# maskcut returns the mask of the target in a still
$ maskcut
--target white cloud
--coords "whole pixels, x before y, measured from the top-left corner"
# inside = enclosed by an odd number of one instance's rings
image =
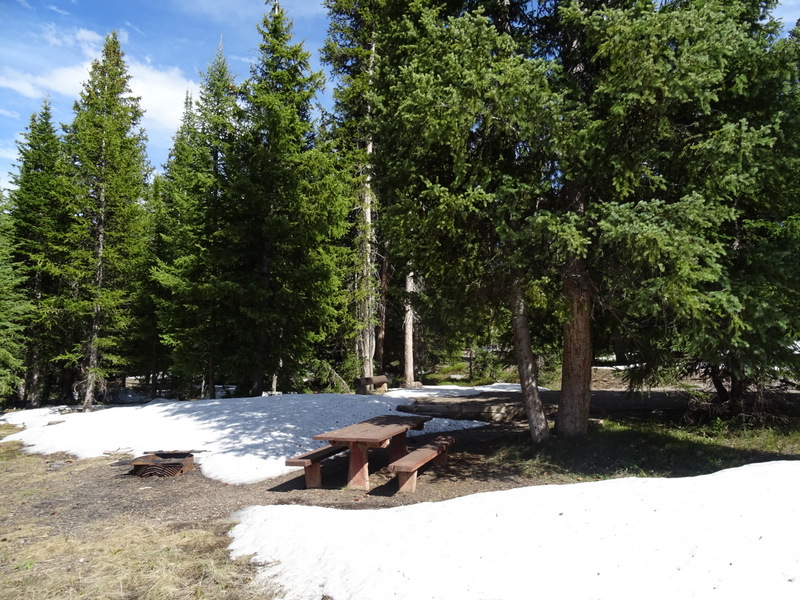
[[[3,146],[5,147],[0,147],[0,158],[10,160],[16,160],[18,157],[18,152],[17,148],[13,147],[7,147]]]
[[[52,11],[64,16],[66,16],[70,14],[70,13],[54,5],[49,5],[47,8]]]
[[[48,92],[53,92],[63,95],[77,97],[83,82],[88,78],[89,62],[83,64],[57,68],[40,75],[34,75],[9,68],[5,68],[0,71],[0,88],[10,89],[28,98],[41,98]]]
[[[0,190],[7,190],[17,187],[12,184],[10,176],[12,171],[17,172],[13,165],[18,158],[18,149],[4,141],[0,148]]]
[[[17,3],[24,7],[25,8],[30,9],[34,8],[26,1],[28,0],[17,0]]]
[[[138,27],[129,21],[126,21],[125,24],[126,27],[134,31],[141,36],[146,36],[145,32],[143,31]]]
[[[91,63],[88,61],[83,63],[54,69],[44,76],[37,79],[44,90],[53,92],[76,99],[81,91],[83,83],[88,80]]]
[[[166,151],[171,145],[172,138],[180,125],[187,91],[197,98],[199,88],[197,83],[185,77],[182,71],[174,66],[163,69],[158,69],[149,64],[133,61],[129,61],[130,84],[133,94],[141,98],[140,103],[145,112],[142,124],[148,136],[151,159],[158,163],[166,159]]]
[[[41,96],[41,91],[37,86],[35,82],[35,77],[10,68],[3,68],[0,72],[0,88],[5,88],[10,89],[28,98],[35,98]]]
[[[146,118],[152,126],[174,133],[178,126],[182,116],[185,96],[188,91],[197,96],[198,87],[197,83],[185,77],[180,69],[173,67],[160,70],[148,64],[133,61],[128,64],[133,94],[141,97],[141,105],[146,111]]]
[[[104,41],[104,37],[98,33],[84,28],[74,29],[64,29],[59,27],[53,23],[47,23],[42,26],[42,38],[51,46],[79,51],[81,55],[87,58],[94,58],[100,53]]]
[[[0,116],[15,119],[19,119],[20,115],[18,112],[8,110],[0,108]]]

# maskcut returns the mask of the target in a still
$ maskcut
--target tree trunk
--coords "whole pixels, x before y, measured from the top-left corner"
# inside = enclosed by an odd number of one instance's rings
[[[710,377],[717,393],[717,403],[721,404],[727,402],[729,399],[729,393],[725,385],[721,369],[716,364],[710,368]]]
[[[37,408],[41,406],[42,395],[41,384],[42,367],[41,366],[38,353],[35,349],[31,348],[28,353],[28,359],[27,361],[28,367],[24,378],[22,400],[26,400],[30,402],[32,407]]]
[[[201,397],[207,397],[210,399],[216,399],[216,381],[214,369],[212,362],[212,357],[209,353],[208,359],[207,368],[201,388]]]
[[[407,295],[405,302],[404,329],[404,387],[409,388],[413,386],[415,380],[414,369],[414,313],[410,297],[415,290],[414,279],[413,272],[409,272],[406,276],[405,290]]]
[[[741,414],[745,412],[745,397],[748,386],[747,380],[732,374],[731,377],[730,404],[730,413],[734,416]]]
[[[379,368],[381,373],[385,372],[385,345],[387,314],[387,304],[390,274],[390,266],[388,254],[388,248],[385,248],[381,261],[380,280],[379,299],[377,304],[378,316],[378,322],[376,330],[376,340],[375,361]]]
[[[364,167],[367,169],[362,194],[363,220],[363,230],[361,254],[360,284],[358,288],[362,293],[359,320],[361,328],[359,339],[359,355],[363,364],[363,377],[374,377],[375,337],[376,293],[373,277],[376,260],[376,240],[373,219],[373,212],[375,200],[372,184],[372,178],[367,166]],[[371,45],[367,73],[371,83],[375,65],[377,48],[373,37]],[[367,165],[371,163],[374,152],[374,145],[372,137],[368,137],[366,141],[365,150],[367,157]],[[368,103],[367,108],[367,116],[371,116],[372,108]]]
[[[548,439],[550,432],[539,394],[538,385],[538,376],[535,359],[531,346],[529,325],[524,296],[519,280],[514,280],[511,286],[511,305],[514,346],[525,406],[532,439],[536,443],[540,443]]]
[[[359,338],[359,355],[363,364],[362,369],[364,377],[371,377],[375,374],[373,369],[375,350],[375,319],[376,309],[375,286],[373,280],[373,273],[376,255],[375,248],[375,237],[373,223],[373,210],[374,198],[371,183],[369,176],[365,182],[362,197],[363,219],[363,231],[360,255],[361,264],[359,276],[360,281],[358,287],[361,296],[360,300],[359,321],[361,328]],[[372,153],[372,143],[368,142],[368,154]]]
[[[576,437],[585,435],[587,430],[591,393],[591,372],[593,356],[591,341],[591,322],[592,302],[588,269],[584,259],[576,258],[567,266],[563,281],[563,289],[568,309],[568,317],[563,329],[564,338],[561,392],[556,421],[556,434],[566,437]]]
[[[98,349],[100,308],[98,304],[95,308],[89,338],[87,342],[87,354],[84,361],[83,378],[84,392],[83,405],[85,409],[93,406],[95,393],[99,383],[99,353]]]
[[[84,409],[92,406],[97,387],[104,387],[102,378],[99,372],[100,361],[99,350],[99,342],[101,330],[102,309],[100,299],[105,282],[105,268],[106,204],[105,188],[100,186],[98,201],[97,226],[95,244],[95,266],[93,282],[94,286],[94,302],[89,333],[86,346],[86,355],[84,359],[83,372],[84,395],[83,402]]]

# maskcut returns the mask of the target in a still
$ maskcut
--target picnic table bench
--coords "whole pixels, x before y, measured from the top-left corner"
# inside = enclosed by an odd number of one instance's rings
[[[322,460],[339,453],[348,449],[347,445],[336,445],[330,444],[325,446],[286,460],[285,462],[286,466],[295,466],[304,468],[304,474],[307,488],[311,489],[321,487],[321,473],[320,464]]]
[[[416,491],[416,486],[418,470],[429,462],[442,463],[446,461],[448,448],[456,441],[452,436],[439,436],[429,443],[422,446],[393,462],[388,467],[389,471],[397,474],[398,482],[398,492],[403,493],[412,493]]]

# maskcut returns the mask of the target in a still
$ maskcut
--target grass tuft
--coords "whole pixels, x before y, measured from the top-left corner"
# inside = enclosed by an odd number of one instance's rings
[[[512,436],[489,457],[489,461],[499,464],[516,463],[521,474],[542,483],[568,483],[633,476],[662,477],[679,477],[700,475],[757,462],[800,459],[800,429],[788,429],[741,427],[734,424],[713,421],[706,425],[689,427],[667,422],[632,420],[604,420],[591,422],[587,437],[579,439],[560,439],[556,437],[541,446],[532,445],[527,431]]]
[[[125,517],[98,522],[75,538],[53,535],[45,528],[16,532],[5,539],[6,548],[14,548],[14,569],[0,569],[1,598],[44,600],[89,598],[107,600],[178,600],[194,598],[213,599],[252,599],[264,597],[252,583],[256,568],[246,557],[231,561],[227,552],[229,523],[223,522],[187,527],[178,527],[160,524],[150,525],[126,522]]]

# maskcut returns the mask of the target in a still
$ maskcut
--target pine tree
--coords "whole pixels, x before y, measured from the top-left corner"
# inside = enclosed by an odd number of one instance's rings
[[[220,46],[215,57],[202,77],[200,95],[195,108],[187,97],[181,126],[175,138],[163,181],[162,202],[167,224],[163,229],[164,251],[154,274],[167,293],[159,308],[159,318],[165,341],[171,349],[172,373],[183,380],[182,386],[187,392],[196,377],[201,375],[201,395],[216,397],[216,384],[225,377],[225,358],[237,345],[230,320],[237,307],[232,306],[222,277],[235,250],[225,241],[225,231],[235,198],[231,196],[231,179],[238,115],[236,83]]]
[[[385,1],[358,2],[351,0],[328,0],[325,4],[328,10],[330,21],[328,36],[323,51],[323,60],[329,65],[338,84],[334,91],[335,115],[333,134],[339,150],[348,164],[347,171],[351,178],[355,223],[356,262],[352,269],[353,307],[352,311],[356,329],[356,351],[362,377],[371,377],[374,373],[375,361],[383,369],[384,343],[386,324],[386,296],[384,292],[388,275],[388,248],[379,241],[378,203],[371,174],[371,165],[375,144],[371,121],[374,110],[375,79],[378,60],[377,40],[385,7]]]
[[[139,126],[142,114],[138,98],[131,95],[127,70],[117,34],[113,33],[106,37],[101,59],[93,61],[89,77],[74,108],[75,116],[67,130],[66,141],[71,182],[74,187],[74,222],[69,232],[71,259],[68,274],[76,290],[68,308],[82,324],[83,340],[71,350],[70,356],[80,367],[79,391],[84,406],[91,406],[97,396],[104,397],[107,391],[107,379],[112,367],[121,365],[120,349],[123,335],[130,323],[131,284],[135,278],[142,255],[144,238],[142,206],[148,169],[144,147],[145,137]]]
[[[386,90],[379,117],[378,173],[382,189],[393,195],[389,213],[394,241],[426,283],[427,297],[439,306],[436,313],[457,332],[480,332],[493,314],[503,314],[512,332],[532,436],[537,442],[547,438],[549,430],[538,394],[536,357],[532,354],[531,303],[545,279],[547,243],[535,225],[544,182],[550,175],[548,132],[554,127],[553,110],[559,98],[549,90],[546,77],[550,65],[540,60],[529,60],[521,56],[516,42],[504,31],[509,27],[505,20],[468,15],[460,18],[444,18],[438,10],[422,10],[416,15],[404,15],[385,41],[386,63],[381,65],[381,90]]]
[[[632,332],[643,323],[668,331],[673,342],[661,357],[676,353],[686,337],[693,337],[720,315],[723,321],[740,321],[738,292],[729,285],[725,231],[738,220],[744,199],[760,196],[753,175],[761,166],[771,164],[767,154],[780,127],[780,110],[766,116],[762,107],[774,106],[791,77],[781,68],[752,68],[772,62],[769,38],[774,26],[754,3],[692,3],[632,4],[614,8],[588,4],[549,14],[550,22],[541,24],[547,52],[560,56],[563,70],[557,84],[567,91],[570,107],[563,119],[572,129],[563,131],[560,170],[563,175],[555,211],[577,243],[565,245],[561,258],[564,294],[571,308],[565,324],[564,368],[557,431],[567,436],[584,434],[588,418],[593,312],[616,316],[618,330]],[[761,109],[746,101],[754,90],[762,90]]]
[[[165,177],[161,174],[155,174],[148,188],[144,203],[145,209],[143,235],[145,246],[143,259],[137,262],[137,270],[134,278],[135,286],[131,299],[131,326],[124,345],[127,366],[130,372],[140,376],[142,381],[141,391],[145,397],[154,398],[160,388],[161,377],[170,371],[170,351],[163,339],[158,308],[162,305],[165,293],[154,274],[163,259],[172,254],[169,241],[170,223],[164,200]]]
[[[778,23],[752,5],[744,4],[729,10],[730,17],[740,22],[748,43],[730,54],[725,84],[715,100],[712,113],[701,123],[708,133],[695,155],[703,160],[684,166],[685,176],[693,178],[706,197],[719,197],[731,211],[732,217],[716,225],[720,246],[720,276],[702,287],[703,295],[716,299],[717,309],[699,314],[676,314],[672,336],[650,320],[629,321],[631,336],[648,360],[631,373],[636,383],[659,381],[659,376],[677,371],[703,377],[714,384],[719,402],[726,402],[734,414],[744,410],[745,390],[782,378],[795,379],[800,371],[800,358],[794,348],[800,326],[798,263],[793,258],[800,249],[796,172],[800,158],[798,143],[798,45],[795,37],[782,38]]]
[[[319,144],[312,119],[313,102],[323,83],[322,75],[309,70],[309,55],[300,44],[291,44],[291,25],[279,4],[273,1],[259,28],[262,37],[258,55],[242,91],[243,117],[235,171],[230,174],[235,186],[234,201],[228,207],[222,238],[229,251],[224,270],[224,290],[236,311],[235,334],[242,347],[230,356],[230,368],[244,393],[259,394],[268,386],[268,378],[279,378],[288,383],[302,373],[314,350],[336,324],[341,301],[340,249],[336,242],[343,234],[347,206],[331,149]]]
[[[69,283],[64,274],[68,259],[66,238],[72,219],[70,207],[71,190],[66,175],[62,143],[52,122],[50,102],[46,98],[40,112],[32,115],[29,125],[18,145],[19,155],[18,171],[12,178],[15,188],[10,194],[15,257],[20,266],[20,275],[24,277],[21,288],[32,308],[26,320],[25,376],[21,397],[35,406],[46,400],[55,385],[63,396],[63,390],[71,384],[71,370],[65,362],[59,359],[75,340],[73,324],[63,310],[69,293]]]
[[[13,261],[14,255],[12,241],[13,236],[10,217],[2,195],[0,193],[0,405],[18,388],[23,362],[24,339],[23,337],[24,321],[30,307],[20,289],[20,285],[23,279],[18,273],[17,266]]]

